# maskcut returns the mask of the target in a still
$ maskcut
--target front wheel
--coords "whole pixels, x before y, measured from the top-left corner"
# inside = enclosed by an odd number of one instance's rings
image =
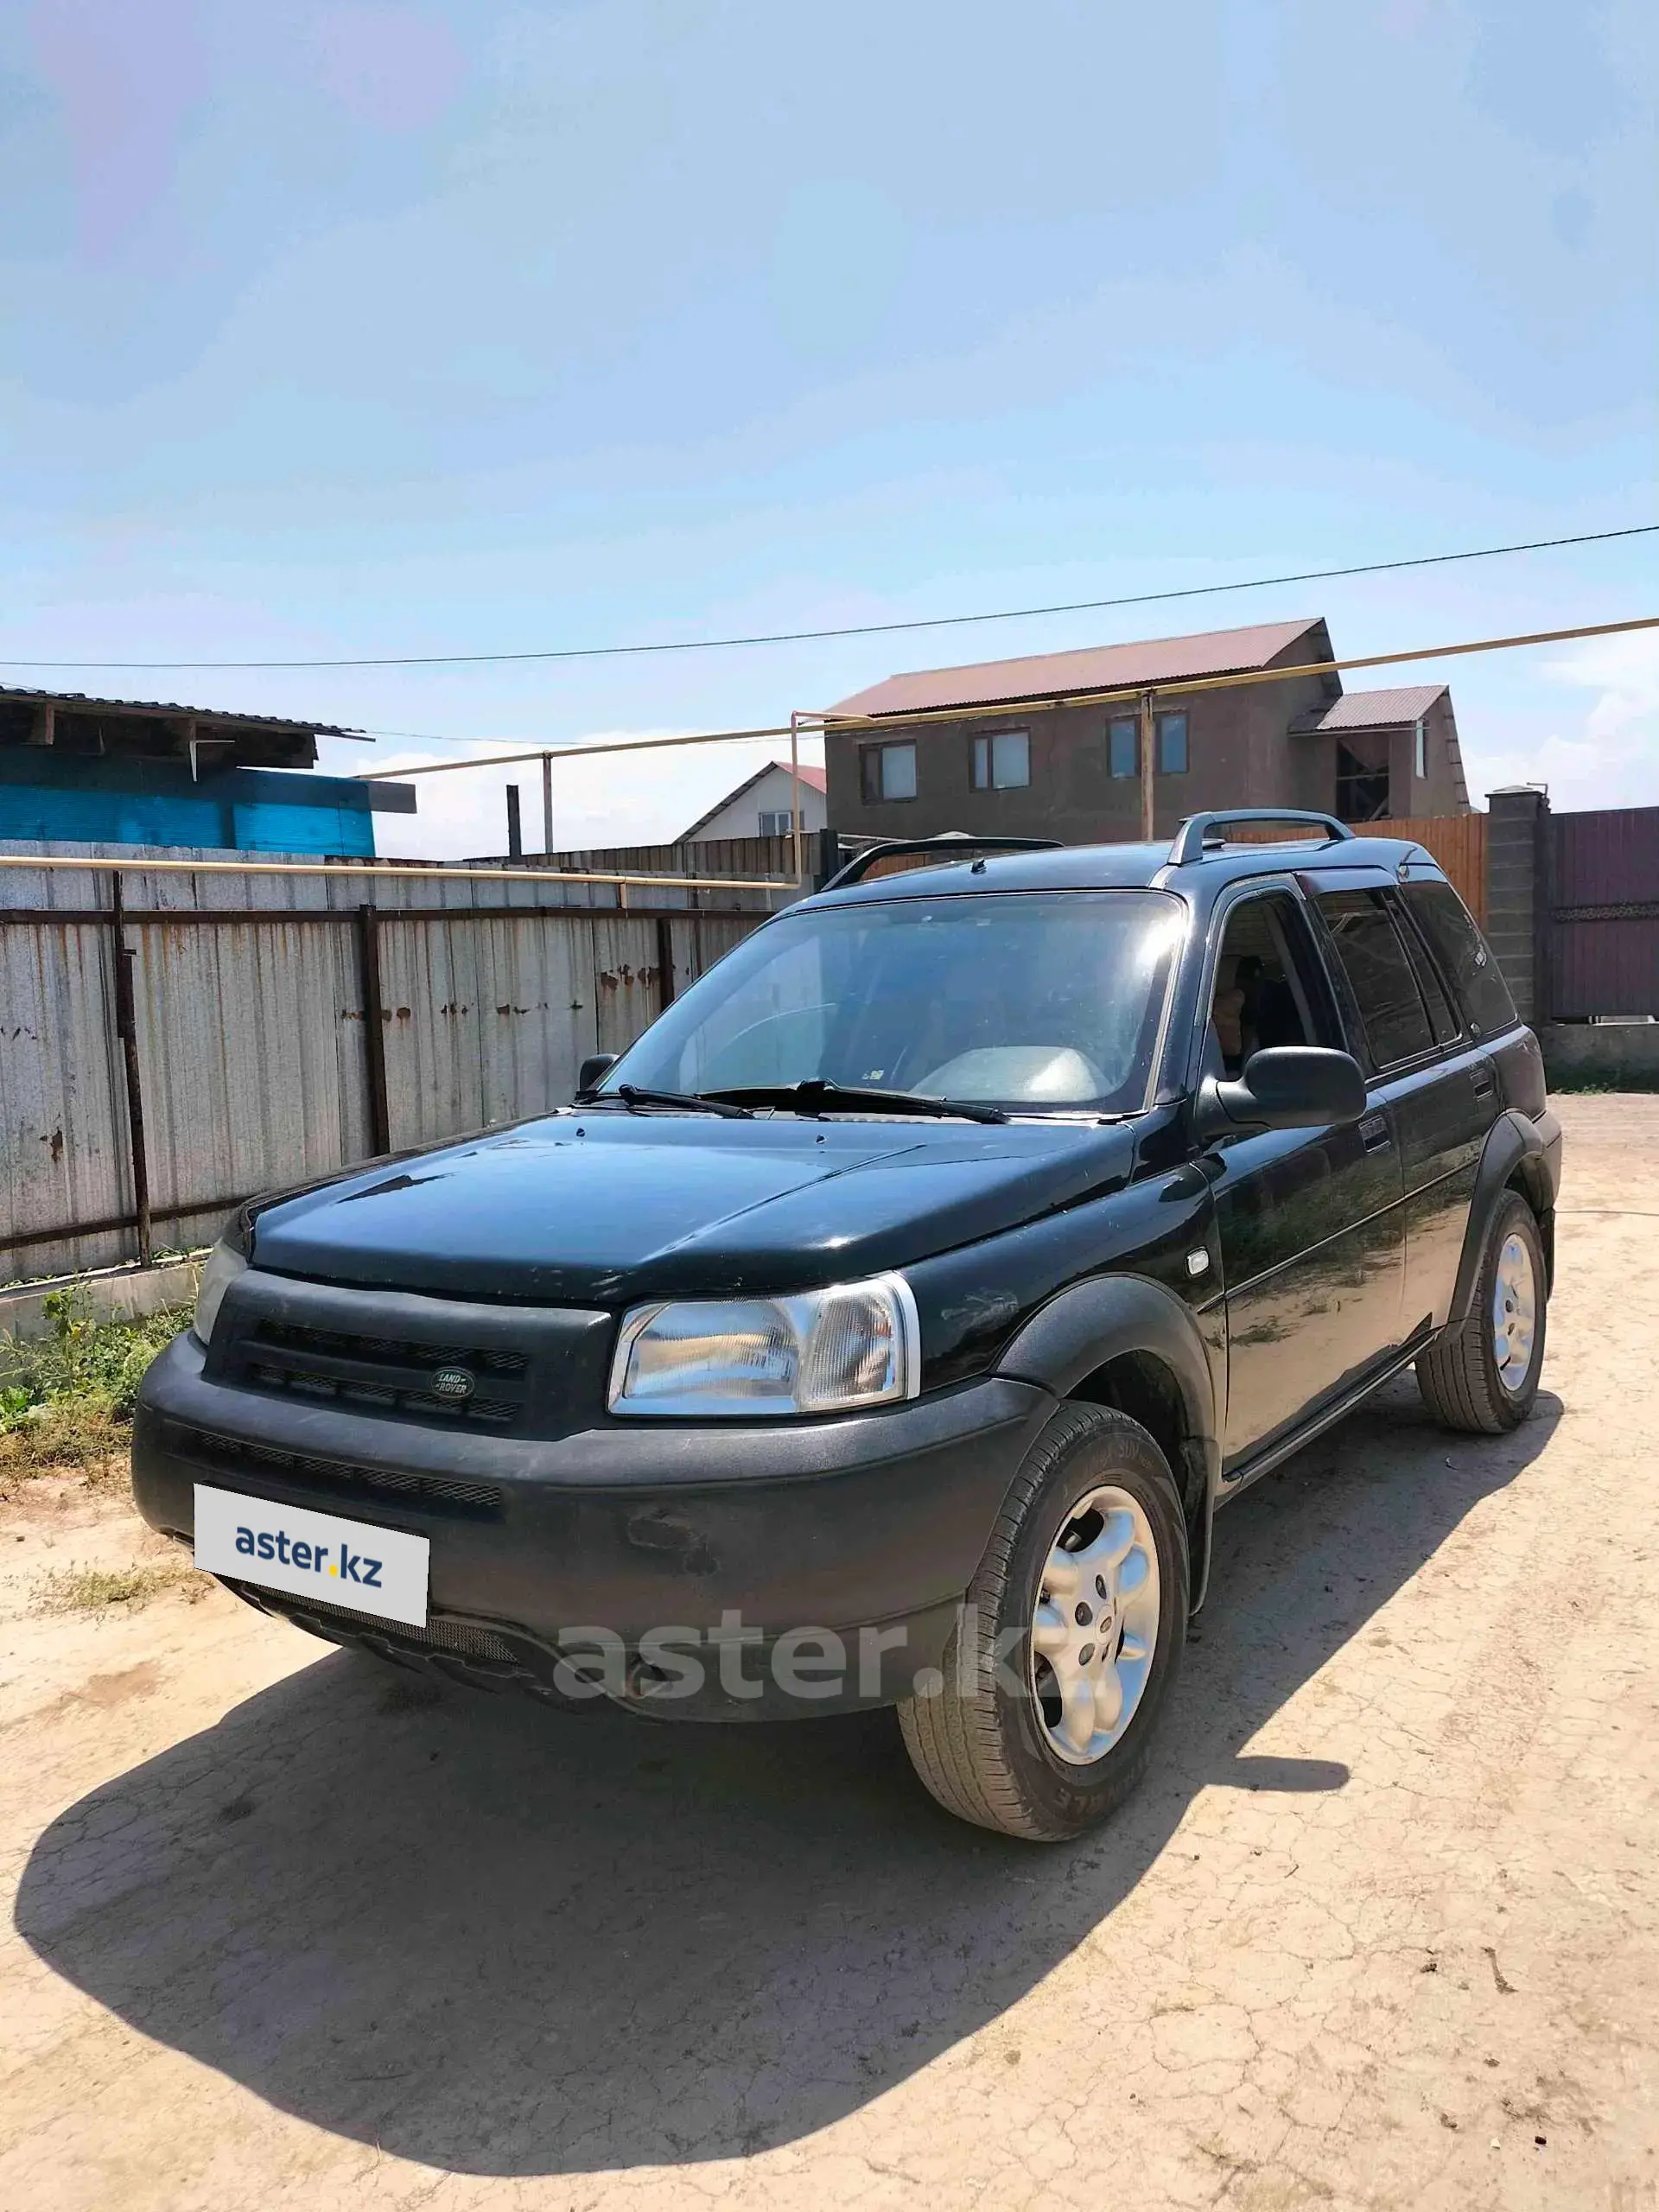
[[[1487,1231],[1471,1311],[1465,1323],[1445,1334],[1415,1361],[1420,1391],[1429,1410],[1446,1427],[1464,1433],[1497,1434],[1513,1429],[1530,1413],[1537,1393],[1545,1343],[1548,1293],[1544,1254],[1535,1217],[1523,1198],[1511,1191],[1501,1200]]]
[[[942,1806],[967,1821],[1031,1840],[1058,1840],[1078,1835],[1109,1815],[1137,1784],[1183,1649],[1188,1605],[1188,1548],[1179,1495],[1166,1460],[1146,1429],[1116,1410],[1075,1403],[1061,1409],[1037,1440],[1016,1478],[947,1646],[937,1694],[912,1696],[898,1710],[907,1751],[922,1781]]]

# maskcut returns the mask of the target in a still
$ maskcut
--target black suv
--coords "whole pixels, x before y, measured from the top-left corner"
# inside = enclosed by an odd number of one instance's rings
[[[563,1704],[602,1696],[663,1718],[755,1719],[893,1703],[921,1779],[963,1818],[1030,1839],[1069,1837],[1109,1813],[1137,1779],[1210,1569],[1215,1510],[1408,1364],[1449,1427],[1492,1433],[1524,1419],[1539,1386],[1560,1147],[1539,1054],[1468,912],[1425,850],[1299,815],[1281,843],[1230,842],[1248,815],[1191,819],[1169,849],[882,848],[752,934],[616,1060],[589,1062],[575,1106],[243,1207],[205,1267],[195,1324],[149,1370],[136,1421],[134,1483],[143,1514],[250,1602],[336,1642]]]

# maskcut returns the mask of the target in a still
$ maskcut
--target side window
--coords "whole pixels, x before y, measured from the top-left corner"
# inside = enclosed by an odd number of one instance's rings
[[[1515,1025],[1519,1015],[1495,959],[1463,901],[1448,883],[1425,882],[1406,886],[1402,894],[1408,910],[1429,944],[1478,1035],[1491,1035]]]
[[[1287,893],[1276,893],[1243,899],[1228,912],[1216,967],[1210,1012],[1210,1052],[1218,1052],[1224,1074],[1236,1077],[1255,1051],[1272,1046],[1327,1042],[1334,1027],[1322,992],[1305,920],[1294,901]]]
[[[1464,1027],[1461,1016],[1454,1010],[1434,962],[1426,950],[1423,942],[1408,919],[1402,922],[1395,893],[1384,893],[1384,898],[1395,917],[1427,1012],[1437,1045],[1446,1046],[1461,1040]]]
[[[863,801],[868,804],[915,798],[918,794],[916,746],[913,741],[866,745],[860,748],[861,791]]]
[[[1029,733],[1020,730],[976,735],[971,741],[970,764],[970,788],[978,791],[1026,787],[1031,781]]]
[[[1374,1070],[1381,1072],[1434,1050],[1434,1036],[1404,943],[1379,893],[1368,890],[1318,893],[1317,903],[1332,938],[1338,963],[1351,990]]]
[[[1108,722],[1109,774],[1115,779],[1134,779],[1139,773],[1139,733],[1137,721],[1133,718],[1114,718]]]

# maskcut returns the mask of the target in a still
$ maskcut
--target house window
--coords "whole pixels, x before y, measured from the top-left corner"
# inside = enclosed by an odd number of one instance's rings
[[[760,810],[759,814],[760,835],[763,836],[785,836],[791,834],[791,816],[789,809],[773,810]]]
[[[1338,741],[1336,758],[1336,812],[1341,822],[1361,823],[1388,818],[1390,811],[1390,785],[1386,740],[1356,733],[1351,743]]]
[[[1426,721],[1421,718],[1415,722],[1414,765],[1415,778],[1426,780],[1427,774],[1427,748]]]
[[[867,804],[916,798],[918,791],[916,747],[913,741],[864,746],[860,753],[861,798]]]
[[[1157,745],[1156,757],[1159,773],[1164,775],[1184,775],[1188,770],[1188,735],[1187,717],[1185,712],[1160,714],[1155,718]]]
[[[1108,725],[1109,774],[1113,779],[1124,779],[1137,777],[1139,771],[1138,724],[1133,717],[1110,720]]]
[[[971,742],[971,786],[975,791],[998,790],[1027,786],[1030,784],[1030,755],[1028,734],[1022,730],[974,736]]]

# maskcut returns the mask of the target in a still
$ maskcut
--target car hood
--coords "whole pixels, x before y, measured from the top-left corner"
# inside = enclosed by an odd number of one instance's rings
[[[1134,1153],[1133,1131],[1122,1124],[1018,1123],[995,1127],[887,1120],[819,1122],[781,1116],[737,1122],[692,1116],[570,1112],[365,1170],[255,1211],[253,1257],[263,1269],[333,1282],[490,1299],[609,1304],[656,1295],[787,1291],[878,1273],[1018,1225],[1128,1178]]]

